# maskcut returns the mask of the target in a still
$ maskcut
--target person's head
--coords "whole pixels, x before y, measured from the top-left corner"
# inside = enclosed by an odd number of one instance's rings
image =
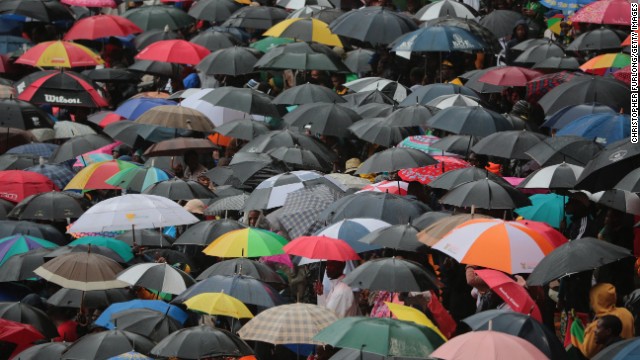
[[[611,315],[606,315],[601,317],[597,320],[595,332],[594,331],[596,344],[603,345],[607,344],[610,340],[616,338],[620,337],[622,330],[623,326],[621,320],[617,316]]]
[[[197,152],[193,151],[194,150],[189,150],[184,154],[183,159],[185,164],[191,169],[193,169],[197,167],[199,163],[198,156]]]
[[[331,77],[331,81],[334,88],[335,89],[339,89],[343,88],[343,85],[346,81],[345,75],[343,74],[333,74]]]
[[[343,171],[347,174],[353,175],[361,164],[361,163],[360,159],[356,158],[351,158],[345,162],[345,171]]]
[[[330,279],[336,279],[343,275],[346,263],[341,261],[335,261],[329,260],[331,261],[327,261],[326,270],[327,277]]]
[[[425,73],[423,69],[420,67],[415,67],[413,68],[412,68],[409,75],[410,83],[412,85],[417,85],[421,84],[424,78]]]
[[[570,194],[569,198],[565,207],[565,212],[568,214],[583,216],[588,212],[589,206],[589,199],[588,195],[583,192],[575,192]]]
[[[247,224],[251,227],[256,227],[261,213],[259,210],[250,210],[247,216]]]
[[[520,41],[526,40],[528,37],[528,26],[526,22],[521,20],[517,22],[515,28],[514,26],[513,35],[514,38],[519,40]]]
[[[472,165],[478,168],[484,169],[488,165],[489,161],[488,162],[488,157],[485,155],[476,154],[475,152],[471,152],[469,155],[468,162]]]

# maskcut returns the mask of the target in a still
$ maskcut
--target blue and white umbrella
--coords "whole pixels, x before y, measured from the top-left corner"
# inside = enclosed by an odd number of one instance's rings
[[[391,51],[396,52],[398,56],[409,57],[411,52],[444,52],[461,51],[466,52],[482,50],[490,47],[486,43],[471,32],[462,28],[451,26],[428,26],[406,34],[395,40],[390,46],[392,47]]]

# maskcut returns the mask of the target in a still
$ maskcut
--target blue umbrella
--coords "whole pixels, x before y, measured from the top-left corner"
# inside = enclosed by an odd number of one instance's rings
[[[7,34],[20,35],[24,21],[19,18],[19,16],[10,14],[4,14],[0,16],[0,34]]]
[[[64,165],[47,164],[30,167],[23,170],[28,171],[39,173],[49,178],[58,188],[63,189],[71,180],[76,174],[69,167]]]
[[[540,126],[555,129],[560,129],[562,128],[574,120],[587,115],[600,113],[613,114],[617,113],[609,106],[597,103],[590,103],[586,104],[582,104],[569,106],[563,108],[547,117],[545,122]]]
[[[172,305],[160,300],[138,300],[140,299],[123,302],[115,303],[106,308],[94,323],[99,326],[107,328],[111,330],[115,329],[115,325],[110,321],[113,314],[126,310],[144,308],[158,311],[164,313],[166,313],[173,318],[182,324],[187,320],[188,314],[177,306]]]
[[[564,212],[564,205],[568,198],[552,193],[548,194],[536,194],[529,197],[532,205],[515,209],[514,211],[525,219],[530,220],[544,222],[555,228],[559,228]]]
[[[394,41],[390,46],[392,47],[391,51],[400,52],[440,52],[463,51],[469,51],[480,50],[490,48],[487,44],[469,31],[459,27],[449,26],[428,26],[403,35]]]
[[[15,51],[21,49],[25,45],[29,46],[33,44],[28,40],[24,38],[18,36],[8,35],[0,35],[0,54],[7,54]]]
[[[52,155],[59,146],[60,145],[48,143],[30,143],[11,148],[6,152],[9,154],[30,154],[43,157],[48,158]]]
[[[594,1],[592,0],[541,0],[540,3],[546,7],[552,9],[562,10],[565,13],[570,11],[574,12],[583,6]]]
[[[570,135],[574,135],[583,137],[587,139],[594,139],[598,142],[608,144],[630,137],[631,127],[630,115],[624,114],[594,114],[584,116],[573,121],[561,129],[556,134],[557,136]]]
[[[164,105],[177,105],[176,103],[170,100],[154,98],[146,98],[142,97],[140,98],[136,98],[130,99],[121,104],[114,112],[130,120],[135,120],[141,115],[148,110],[154,107]]]

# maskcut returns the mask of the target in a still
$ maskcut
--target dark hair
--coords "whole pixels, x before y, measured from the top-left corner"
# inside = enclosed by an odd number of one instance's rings
[[[606,315],[597,319],[601,322],[601,326],[611,331],[611,336],[614,337],[620,336],[623,326],[621,320],[617,316],[611,315]]]

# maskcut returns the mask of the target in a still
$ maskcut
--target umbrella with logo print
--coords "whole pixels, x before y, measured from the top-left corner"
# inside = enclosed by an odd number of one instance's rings
[[[102,95],[93,81],[80,74],[69,71],[63,71],[50,70],[36,72],[25,77],[18,81],[15,86],[19,93],[18,99],[31,102],[37,104],[42,104],[47,103],[53,105],[84,107],[94,108],[108,106],[108,102]]]

